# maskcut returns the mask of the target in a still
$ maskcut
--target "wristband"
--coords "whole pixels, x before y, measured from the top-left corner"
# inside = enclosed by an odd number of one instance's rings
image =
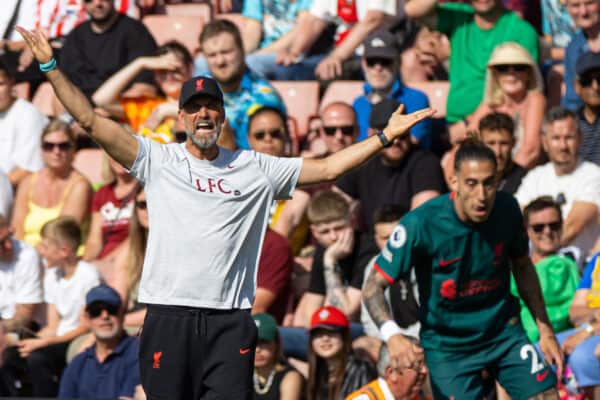
[[[394,320],[388,320],[381,325],[380,329],[380,333],[383,340],[387,343],[390,337],[402,333],[401,329]]]
[[[378,137],[381,143],[384,148],[390,147],[392,144],[392,142],[388,140],[388,139],[383,132],[384,131],[378,131],[377,133],[377,137]]]
[[[580,331],[584,331],[590,335],[590,336],[594,334],[594,329],[592,325],[588,322],[587,322],[580,325],[579,328]]]
[[[46,73],[56,69],[57,65],[56,59],[53,56],[47,63],[39,64],[39,68],[42,72]]]

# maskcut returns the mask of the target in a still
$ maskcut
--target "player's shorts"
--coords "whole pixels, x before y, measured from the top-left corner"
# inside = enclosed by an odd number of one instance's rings
[[[159,400],[240,399],[251,400],[254,395],[252,375],[257,334],[257,329],[249,310],[222,310],[167,306],[149,305],[141,336],[139,361],[140,365],[141,383],[149,400]]]
[[[429,369],[434,399],[474,400],[483,398],[494,384],[496,379],[503,386],[513,400],[524,400],[543,392],[556,386],[556,375],[529,341],[522,329],[510,329],[510,335],[503,334],[504,338],[486,348],[472,352],[466,351],[460,352],[448,350],[425,350],[426,363]]]

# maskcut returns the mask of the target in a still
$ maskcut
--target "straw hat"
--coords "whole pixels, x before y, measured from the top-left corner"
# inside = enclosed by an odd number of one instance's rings
[[[515,42],[507,42],[499,45],[494,49],[487,64],[488,68],[498,65],[528,65],[533,67],[537,66],[530,53],[522,46]]]

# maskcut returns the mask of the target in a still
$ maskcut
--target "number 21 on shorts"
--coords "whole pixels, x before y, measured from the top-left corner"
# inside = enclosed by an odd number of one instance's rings
[[[536,376],[536,381],[541,382],[545,379],[549,372],[549,369],[543,372],[539,372],[545,368],[545,364],[540,359],[539,355],[536,350],[532,344],[526,344],[521,347],[520,354],[521,359],[526,360],[530,359],[531,365],[531,374]]]

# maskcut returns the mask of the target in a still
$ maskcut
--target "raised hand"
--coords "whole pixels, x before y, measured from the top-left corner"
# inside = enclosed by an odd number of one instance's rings
[[[29,31],[19,26],[14,27],[21,35],[25,41],[32,52],[34,56],[39,63],[44,64],[50,61],[53,57],[53,50],[45,34],[42,30],[37,30]]]
[[[155,70],[166,70],[173,71],[184,66],[180,59],[173,53],[167,53],[162,55],[149,58],[148,68]]]
[[[434,115],[436,111],[431,108],[427,108],[419,110],[410,114],[403,114],[404,106],[402,103],[392,115],[388,122],[388,125],[384,128],[383,132],[390,142],[399,137],[407,134],[410,128],[419,122]]]

